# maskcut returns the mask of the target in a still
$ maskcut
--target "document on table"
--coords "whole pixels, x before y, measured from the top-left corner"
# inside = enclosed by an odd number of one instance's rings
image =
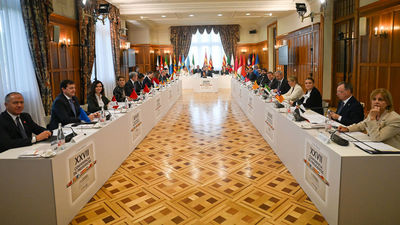
[[[361,149],[370,153],[400,153],[400,150],[393,147],[384,143],[380,142],[353,142],[355,145]]]
[[[302,116],[308,120],[311,124],[324,124],[326,119],[325,117],[319,114],[315,113],[310,113],[306,111],[305,113],[301,113],[301,117]]]
[[[340,133],[339,136],[351,142],[358,142],[362,141],[363,142],[367,141],[368,142],[372,141],[370,137],[366,134],[361,132],[347,132],[345,133]]]

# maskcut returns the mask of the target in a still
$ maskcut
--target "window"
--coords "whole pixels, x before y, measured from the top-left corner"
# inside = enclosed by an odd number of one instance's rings
[[[205,30],[203,34],[201,34],[197,30],[196,34],[192,35],[192,40],[191,45],[188,56],[191,62],[194,55],[195,62],[194,69],[198,64],[201,68],[204,63],[205,54],[207,54],[207,61],[209,62],[211,55],[214,68],[214,70],[221,70],[223,56],[225,55],[219,34],[215,34],[213,29],[209,35]]]
[[[20,92],[24,97],[25,104],[24,111],[30,114],[35,122],[43,126],[44,125],[44,110],[41,98],[32,60],[30,53],[21,10],[20,1],[12,0],[1,0],[0,17],[0,98],[0,102],[3,102],[6,95],[11,92]],[[1,111],[5,110],[4,104],[0,104],[0,109]]]

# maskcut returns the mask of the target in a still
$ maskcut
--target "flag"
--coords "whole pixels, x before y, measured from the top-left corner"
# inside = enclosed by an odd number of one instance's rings
[[[186,59],[186,63],[185,64],[189,72],[190,70],[190,61],[188,56]]]
[[[230,58],[229,55],[225,58],[227,58],[226,62],[227,60],[227,65],[231,65],[231,60],[234,60]]]
[[[242,68],[243,64],[243,57],[238,56],[240,57],[238,62],[237,66],[236,70],[237,68],[237,74],[241,75]]]
[[[255,66],[256,64],[259,68],[259,57],[257,53],[255,61]]]
[[[231,61],[230,62],[231,68],[234,68],[234,57],[232,53],[231,57]]]
[[[172,54],[170,54],[169,65],[169,74],[171,75],[173,72],[173,65],[172,58]]]
[[[174,56],[174,62],[173,66],[174,64],[173,69],[173,74],[176,74],[177,70],[176,56],[175,54]]]
[[[203,65],[203,67],[206,66],[208,66],[207,54],[205,51],[205,57]]]
[[[139,97],[138,96],[135,90],[133,88],[133,90],[129,97],[134,100],[135,100]]]
[[[252,63],[251,65],[254,69],[255,61],[255,55],[253,52],[252,57]]]
[[[245,68],[246,70],[246,64],[245,57],[243,54],[243,58],[241,59],[243,59],[241,71],[241,75],[244,77],[248,76],[247,75],[246,72]]]
[[[85,121],[83,122],[88,122],[88,123],[92,121],[90,119],[84,110],[80,107],[80,114],[79,116],[80,120]]]
[[[268,92],[269,96],[271,94],[271,90],[269,86],[268,86],[266,83],[264,89]]]
[[[234,64],[234,69],[235,73],[237,73],[238,67],[238,60],[237,56],[236,56]]]
[[[226,67],[226,59],[224,54],[223,58],[222,62],[223,60],[222,65],[224,67]],[[228,59],[229,59],[229,58],[228,57]]]
[[[168,58],[167,54],[166,56],[165,54],[164,63],[164,69],[169,69]]]
[[[177,71],[180,71],[181,69],[182,64],[181,61],[182,60],[181,56],[179,56],[178,67]]]
[[[282,96],[279,91],[278,93],[277,91],[277,95],[274,97],[279,101],[277,102],[282,103],[284,100],[283,94]]]
[[[159,80],[157,78],[153,77],[152,80],[152,82],[157,84],[158,85],[159,84]]]
[[[213,66],[212,56],[210,53],[210,58],[208,68],[209,66],[209,70],[211,70]]]
[[[156,70],[161,70],[159,69],[160,67],[159,60],[159,56],[157,56],[157,65],[156,63],[157,67],[156,65]]]
[[[147,85],[146,83],[145,86],[143,90],[144,93],[149,93],[150,91],[150,90]]]
[[[259,88],[259,84],[258,86],[257,81],[255,81],[252,87],[254,91],[255,90]]]
[[[118,107],[118,102],[116,100],[115,96],[113,96],[112,101],[112,102],[114,105],[112,107],[113,109],[117,109]]]
[[[192,63],[193,67],[195,67],[195,63],[194,54],[192,56]]]
[[[248,68],[251,64],[251,54],[249,54],[247,61],[247,66]]]

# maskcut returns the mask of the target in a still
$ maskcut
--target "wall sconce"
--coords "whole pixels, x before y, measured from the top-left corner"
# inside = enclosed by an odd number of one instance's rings
[[[261,51],[265,52],[269,49],[265,47],[261,49],[263,50]]]
[[[374,30],[374,36],[377,37],[386,38],[388,37],[388,33],[384,26],[381,26],[379,30],[378,27],[375,27]]]
[[[126,49],[129,49],[131,44],[130,42],[126,42],[125,45]]]
[[[170,51],[168,50],[164,50],[165,55],[166,54],[170,54]]]
[[[135,54],[139,54],[139,50],[135,50]]]
[[[67,39],[67,46],[68,48],[71,44],[71,40],[69,39]]]
[[[69,39],[63,38],[61,42],[60,41],[60,45],[62,48],[66,47],[70,47],[71,44],[71,40]]]
[[[247,49],[241,49],[241,53],[246,53],[247,51]]]
[[[154,54],[154,50],[150,50],[150,52],[149,50],[150,54]]]

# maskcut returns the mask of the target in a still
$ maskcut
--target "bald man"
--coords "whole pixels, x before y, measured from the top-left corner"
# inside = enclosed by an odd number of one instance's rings
[[[0,114],[0,152],[13,148],[28,146],[40,141],[48,138],[51,136],[51,132],[40,126],[33,121],[31,117],[28,113],[23,113],[24,105],[24,99],[21,93],[16,92],[12,92],[7,94],[5,98],[5,104],[6,110]]]

